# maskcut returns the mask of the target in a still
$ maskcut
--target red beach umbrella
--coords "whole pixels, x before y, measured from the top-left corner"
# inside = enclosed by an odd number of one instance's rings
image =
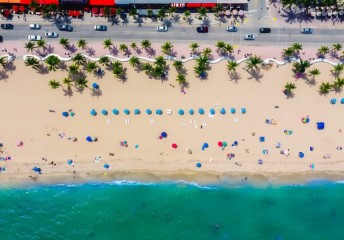
[[[177,144],[175,143],[173,143],[172,146],[172,148],[176,149],[177,148]]]
[[[223,144],[220,140],[218,143],[219,148],[220,147],[224,146],[223,145]]]

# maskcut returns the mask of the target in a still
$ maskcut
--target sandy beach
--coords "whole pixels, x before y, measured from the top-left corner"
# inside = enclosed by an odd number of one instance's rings
[[[53,79],[60,81],[67,76],[67,72],[59,70],[44,74],[40,74],[30,67],[26,67],[23,60],[18,58],[14,63],[15,69],[4,79],[0,81],[0,99],[3,105],[1,121],[0,142],[4,144],[2,157],[11,156],[12,160],[0,161],[0,167],[6,167],[6,171],[0,173],[1,184],[31,184],[33,176],[40,183],[56,183],[94,180],[135,179],[146,181],[180,179],[201,182],[214,182],[227,179],[266,179],[273,182],[297,183],[317,178],[342,179],[344,174],[344,151],[336,148],[343,146],[343,121],[344,105],[339,103],[344,93],[332,91],[324,97],[317,92],[322,81],[335,81],[330,71],[334,67],[326,63],[316,63],[310,67],[320,69],[321,75],[315,77],[317,83],[313,86],[302,79],[296,80],[292,75],[292,63],[281,66],[274,65],[268,69],[261,69],[258,77],[253,77],[246,71],[244,62],[237,68],[238,76],[236,80],[230,78],[226,69],[226,61],[212,65],[206,80],[197,79],[193,71],[194,61],[185,64],[189,86],[185,94],[181,93],[180,88],[175,79],[177,74],[171,61],[166,62],[170,68],[167,80],[151,79],[143,72],[137,72],[127,63],[123,64],[127,71],[127,81],[123,82],[115,78],[110,71],[106,71],[105,76],[100,79],[89,73],[87,77],[89,88],[94,81],[99,84],[101,92],[99,96],[92,94],[91,88],[79,93],[74,87],[72,96],[66,96],[63,88],[51,89],[47,82]],[[282,92],[287,81],[297,84],[294,97],[288,99]],[[63,117],[61,112],[71,110],[76,114],[72,117]],[[325,122],[325,130],[317,130],[317,122]],[[95,137],[99,140],[95,142],[86,142],[87,135]],[[38,174],[31,170],[35,167],[41,168],[43,174]],[[227,147],[222,148],[217,145],[219,141],[228,143]],[[163,115],[155,115],[155,109],[163,109]],[[141,109],[141,115],[134,115],[134,108]],[[91,116],[90,109],[96,109],[98,116]],[[167,138],[159,139],[161,132],[167,132]],[[111,114],[114,107],[120,111],[119,115]],[[329,104],[332,98],[338,98],[337,104]],[[198,108],[204,108],[205,115],[198,114]],[[128,147],[119,146],[121,141],[127,141]],[[145,113],[147,107],[153,111],[152,116]],[[216,112],[213,117],[208,114],[212,107]],[[109,113],[106,117],[100,113],[105,108]],[[302,118],[308,116],[310,123],[303,123]],[[132,112],[129,116],[122,112],[126,108]],[[281,154],[281,150],[289,150],[289,156]],[[181,108],[186,112],[182,116],[177,113]],[[230,114],[230,108],[236,108],[236,114]],[[222,108],[226,108],[226,114],[219,114]],[[246,115],[240,112],[240,108],[246,108]],[[194,109],[195,115],[189,115],[189,109]],[[203,143],[208,143],[209,147],[202,150]],[[173,110],[171,116],[166,113],[167,109]],[[202,163],[202,168],[196,168],[196,163]],[[267,119],[273,120],[273,124],[266,124]],[[303,152],[305,157],[299,158],[299,152]],[[100,162],[95,162],[95,157],[101,157]],[[234,158],[228,159],[228,154],[234,154]],[[69,159],[73,159],[73,165],[68,164]],[[177,144],[178,148],[172,148],[173,143]],[[281,143],[280,147],[276,149],[276,143]],[[264,137],[265,141],[261,142],[259,137]],[[109,169],[103,167],[107,162]],[[231,146],[237,140],[237,146]],[[77,138],[76,143],[70,138]]]

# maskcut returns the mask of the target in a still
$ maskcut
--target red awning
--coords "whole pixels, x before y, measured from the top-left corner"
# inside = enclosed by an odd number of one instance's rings
[[[24,12],[25,11],[25,7],[24,6],[20,6],[19,9],[19,11]]]
[[[187,3],[186,6],[188,8],[200,8],[201,7],[201,3]]]
[[[19,12],[19,7],[15,5],[13,7],[12,5],[12,10],[15,12]]]
[[[114,6],[115,4],[115,0],[90,0],[89,3],[89,5],[98,6]]]
[[[98,8],[92,8],[92,13],[98,13]]]
[[[24,5],[29,5],[31,1],[32,0],[21,0],[20,3]]]
[[[39,0],[38,3],[42,5],[56,4],[57,6],[59,3],[59,1],[57,0]]]
[[[79,17],[81,14],[81,12],[79,11],[74,11],[74,15],[75,17]]]
[[[202,7],[207,8],[212,8],[216,6],[216,3],[202,3]]]

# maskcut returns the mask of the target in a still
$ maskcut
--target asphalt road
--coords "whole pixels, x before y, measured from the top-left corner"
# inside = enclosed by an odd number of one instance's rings
[[[134,25],[127,25],[127,26],[107,24],[109,30],[105,32],[95,32],[92,24],[87,24],[73,25],[74,29],[72,33],[59,31],[56,26],[50,23],[44,23],[41,30],[30,30],[27,24],[15,24],[14,30],[1,30],[0,34],[4,37],[4,41],[19,40],[27,41],[28,34],[40,35],[44,38],[45,31],[54,31],[59,33],[59,38],[64,37],[71,40],[86,39],[90,41],[102,41],[107,38],[119,41],[139,41],[145,39],[158,42],[168,41],[175,42],[181,41],[184,42],[207,42],[212,43],[220,40],[229,42],[233,44],[242,45],[279,45],[283,46],[294,42],[298,42],[304,45],[312,45],[317,46],[335,43],[343,43],[344,29],[314,29],[313,34],[301,34],[300,29],[290,28],[272,28],[271,34],[259,34],[258,27],[247,26],[239,28],[239,32],[233,33],[225,32],[225,26],[212,26],[208,33],[196,33],[196,26],[184,26],[176,25],[172,27],[166,32],[156,32],[156,26],[143,26],[139,27]],[[243,40],[245,34],[254,34],[257,38],[251,41]],[[52,41],[59,39],[49,39]]]

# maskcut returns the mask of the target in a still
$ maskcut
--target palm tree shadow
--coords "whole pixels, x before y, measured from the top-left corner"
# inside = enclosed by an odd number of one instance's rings
[[[138,48],[136,48],[135,53],[137,53],[139,56],[142,52],[142,50]]]
[[[105,71],[104,70],[100,70],[102,71],[96,72],[95,71],[94,76],[98,79],[102,79],[105,75]]]
[[[5,70],[1,70],[3,71],[0,71],[0,80],[6,80],[10,77],[9,76]]]
[[[194,20],[192,18],[188,17],[186,20],[186,22],[189,24],[187,25],[192,25]]]
[[[91,96],[93,96],[99,98],[101,95],[102,97],[102,91],[99,89],[95,89],[93,88],[91,92]]]
[[[256,69],[254,68],[246,70],[246,71],[252,76],[247,78],[249,79],[253,79],[257,81],[258,82],[260,82],[260,78],[261,80],[263,76],[263,74],[261,74],[260,69]]]
[[[236,71],[234,72],[230,72],[229,74],[230,80],[228,81],[234,81],[235,83],[239,83],[237,82],[241,79],[241,75],[237,72]]]
[[[11,62],[9,63],[8,63],[5,69],[6,72],[10,72],[11,73],[16,70],[16,66]]]
[[[180,15],[178,14],[174,14],[176,15],[173,15],[171,20],[175,23],[179,23],[180,21]]]
[[[287,23],[296,23],[297,21],[297,14],[295,14],[295,12],[291,9],[293,8],[288,8],[290,9],[282,9],[283,13],[280,15],[285,18],[286,18],[285,21]]]
[[[136,18],[134,23],[137,23],[139,28],[140,27],[142,26],[144,22],[142,18],[140,17],[138,17]]]
[[[42,74],[48,74],[49,72],[49,71],[48,67],[47,67],[42,64],[40,64],[37,69],[37,73]]]
[[[152,48],[148,48],[150,49],[146,49],[146,54],[147,52],[148,56],[153,57],[156,55],[156,50]]]
[[[110,53],[115,56],[117,56],[119,52],[118,48],[115,46],[113,46],[109,48]]]
[[[47,44],[46,49],[47,54],[50,54],[54,52],[54,47],[49,44]]]
[[[316,82],[315,78],[308,79],[310,78],[306,77],[305,78],[306,84],[307,84],[311,87],[316,85],[317,84],[317,80]]]
[[[342,88],[338,87],[334,87],[333,89],[336,94],[341,94],[342,92]]]
[[[72,89],[63,89],[64,95],[65,96],[72,97],[73,96],[73,92]]]
[[[111,23],[111,26],[118,25],[119,24],[119,20],[117,16],[115,17],[109,18],[108,21],[109,22]]]
[[[77,50],[77,48],[75,44],[70,45],[72,44],[70,44],[68,48],[68,49],[71,53],[75,53]]]
[[[86,50],[86,53],[90,56],[95,56],[95,54],[96,52],[94,48],[90,47],[89,46]]]
[[[212,21],[211,20],[210,18],[206,17],[204,17],[202,21],[203,23],[202,22],[203,26],[208,26],[209,27],[210,26]]]
[[[295,97],[295,96],[294,92],[293,92],[286,94],[286,98],[289,99],[291,99]]]

